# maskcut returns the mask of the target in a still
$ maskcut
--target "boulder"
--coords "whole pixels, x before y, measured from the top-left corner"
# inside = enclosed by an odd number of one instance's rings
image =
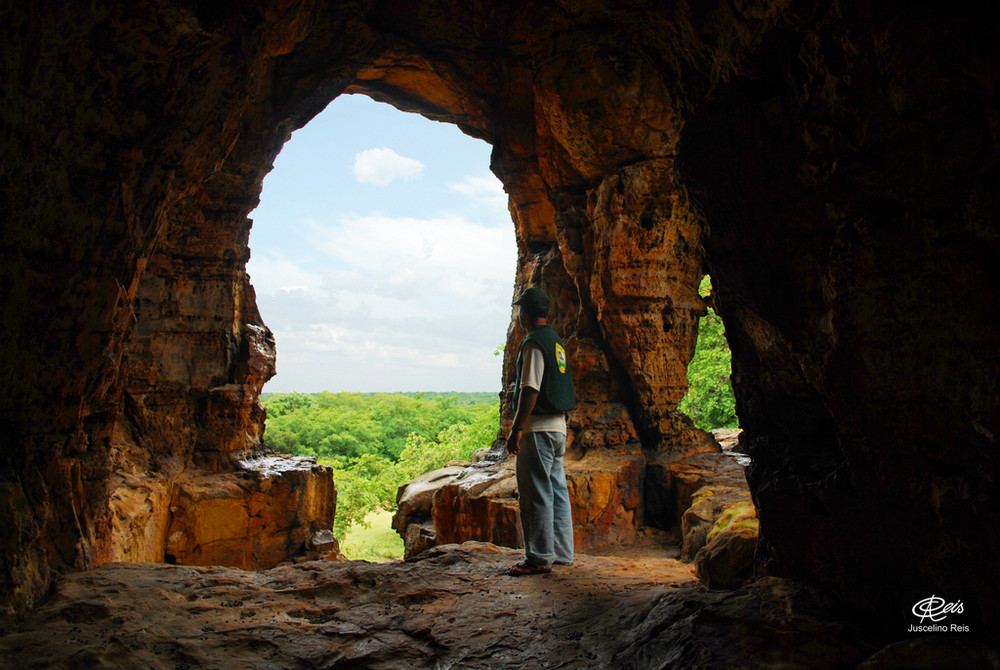
[[[609,544],[626,544],[635,540],[637,532],[642,522],[641,485],[645,459],[642,454],[608,450],[590,450],[582,459],[566,461],[566,472],[574,525],[574,539],[578,551]]]
[[[754,560],[759,532],[755,509],[751,501],[745,500],[723,508],[716,518],[714,524],[705,536],[704,543],[694,556],[694,561],[697,577],[711,589],[731,589],[742,585],[754,577]],[[685,550],[691,551],[686,543]]]
[[[514,458],[498,461],[487,460],[465,468],[446,468],[428,473],[399,489],[393,526],[405,541],[405,556],[412,557],[434,545],[478,540],[510,547],[523,547],[518,510]],[[578,460],[567,458],[565,465],[574,526],[574,539],[578,550],[618,543],[634,542],[641,523],[641,483],[644,458],[640,453],[622,454],[616,451],[594,449]]]
[[[141,476],[119,473],[111,502],[116,551],[106,558],[113,561],[170,562],[191,565],[229,565],[246,569],[270,567],[306,549],[307,542],[318,537],[322,545],[322,532],[332,526],[336,501],[331,468],[316,464],[315,459],[271,456],[238,462],[240,468],[233,472],[219,473],[192,468],[170,477],[152,474]]]
[[[439,490],[464,472],[465,468],[458,466],[450,466],[426,473],[404,485],[400,486],[397,492],[396,512],[393,517],[392,526],[404,540],[404,557],[411,557],[435,545],[436,541],[436,533],[431,519],[434,497]]]

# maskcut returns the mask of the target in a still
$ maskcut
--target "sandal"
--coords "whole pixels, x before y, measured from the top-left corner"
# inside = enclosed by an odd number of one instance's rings
[[[523,576],[537,574],[545,574],[551,572],[551,567],[545,567],[533,565],[524,561],[522,561],[508,568],[507,574],[511,576]]]

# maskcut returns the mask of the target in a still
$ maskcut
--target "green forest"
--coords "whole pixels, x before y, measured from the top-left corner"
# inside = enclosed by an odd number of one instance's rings
[[[366,516],[375,511],[394,509],[398,486],[454,460],[469,461],[476,450],[491,447],[499,432],[499,405],[497,393],[291,393],[263,393],[261,399],[267,410],[266,443],[280,453],[313,456],[334,469],[338,500],[334,532],[341,539],[349,528],[367,526]],[[711,309],[700,321],[695,355],[688,368],[689,390],[679,406],[702,430],[738,426],[730,382],[730,355],[721,319]],[[707,276],[699,289],[703,296],[710,296],[711,286]]]
[[[262,394],[261,399],[267,410],[266,443],[278,452],[318,457],[319,462],[333,466],[338,498],[334,533],[341,538],[351,524],[363,525],[367,514],[373,510],[394,508],[398,486],[422,474],[441,467],[454,460],[469,460],[477,449],[491,446],[499,431],[499,401],[496,393],[323,393],[307,394],[294,393]]]

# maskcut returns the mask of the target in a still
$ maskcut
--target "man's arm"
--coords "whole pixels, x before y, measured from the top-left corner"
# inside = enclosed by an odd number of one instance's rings
[[[521,436],[534,408],[539,392],[538,390],[530,387],[521,387],[520,392],[519,399],[511,431],[507,438],[507,448],[508,452],[515,455],[519,453]]]

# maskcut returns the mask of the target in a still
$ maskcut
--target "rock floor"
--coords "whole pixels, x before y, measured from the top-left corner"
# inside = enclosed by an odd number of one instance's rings
[[[481,543],[436,547],[412,561],[385,563],[311,561],[262,571],[152,564],[111,564],[61,578],[49,600],[30,614],[17,630],[0,637],[4,668],[369,668],[374,669],[639,668],[854,668],[877,649],[859,640],[858,631],[832,618],[824,598],[798,583],[768,577],[735,591],[709,591],[697,582],[689,565],[670,558],[643,556],[579,556],[576,564],[540,576],[508,577],[504,569],[519,558],[520,552]]]

